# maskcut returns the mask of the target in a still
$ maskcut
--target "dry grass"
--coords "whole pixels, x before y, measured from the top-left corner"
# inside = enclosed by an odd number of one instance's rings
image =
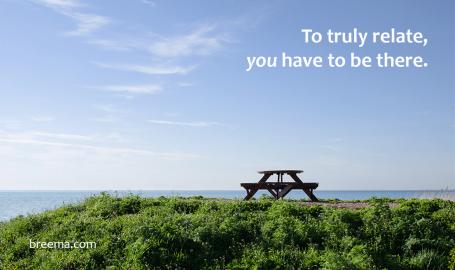
[[[422,193],[419,197],[419,198],[426,199],[433,199],[437,198],[446,200],[455,201],[455,190],[443,189],[444,190],[436,191],[427,191]]]

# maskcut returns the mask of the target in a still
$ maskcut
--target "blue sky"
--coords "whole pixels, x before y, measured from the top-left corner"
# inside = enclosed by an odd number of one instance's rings
[[[0,189],[238,189],[241,182],[258,180],[256,171],[264,169],[291,168],[305,170],[303,179],[320,181],[320,189],[426,189],[455,188],[455,7],[453,1],[282,1],[182,1],[138,0],[101,1],[67,0],[0,0],[0,90]],[[246,73],[246,56],[290,54],[305,56],[334,54],[347,55],[352,51],[365,55],[387,52],[396,55],[422,55],[430,65],[424,69],[349,69],[257,69]],[[361,49],[351,45],[331,44],[309,45],[304,43],[300,29],[350,31],[355,27],[362,31],[414,30],[423,32],[430,42],[427,46],[395,44],[370,44]]]

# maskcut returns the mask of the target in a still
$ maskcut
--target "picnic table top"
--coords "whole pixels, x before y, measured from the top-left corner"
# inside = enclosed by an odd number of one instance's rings
[[[311,182],[302,183],[292,182],[262,182],[258,183],[240,183],[241,186],[245,188],[263,188],[261,189],[270,188],[284,188],[289,185],[293,187],[294,188],[310,188],[315,189],[318,187],[319,183]]]
[[[301,173],[304,171],[302,170],[268,170],[264,171],[260,171],[257,173],[262,174],[296,174]]]

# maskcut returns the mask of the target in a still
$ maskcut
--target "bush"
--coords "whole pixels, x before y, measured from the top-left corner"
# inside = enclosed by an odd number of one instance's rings
[[[439,200],[401,200],[396,207],[390,208],[390,200],[372,199],[369,207],[358,210],[342,209],[323,206],[306,206],[297,201],[276,201],[265,198],[253,201],[221,200],[198,198],[143,198],[131,195],[120,198],[106,194],[89,198],[81,204],[69,205],[39,214],[16,218],[0,224],[0,269],[216,269],[448,269],[455,270],[455,202]],[[29,249],[29,240],[36,241],[96,241],[98,246],[94,249]]]

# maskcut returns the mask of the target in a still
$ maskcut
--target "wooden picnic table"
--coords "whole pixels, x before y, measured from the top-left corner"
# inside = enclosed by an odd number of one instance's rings
[[[283,198],[285,196],[293,189],[300,189],[304,191],[311,201],[318,201],[317,197],[313,194],[313,190],[318,187],[318,183],[312,182],[313,183],[304,182],[296,175],[303,172],[302,170],[266,170],[257,172],[263,175],[259,182],[255,183],[240,183],[241,186],[246,189],[247,193],[244,199],[248,200],[254,196],[256,192],[260,189],[267,190],[277,199]],[[295,182],[283,182],[283,175],[289,175]],[[277,182],[266,182],[273,174],[277,175]]]

